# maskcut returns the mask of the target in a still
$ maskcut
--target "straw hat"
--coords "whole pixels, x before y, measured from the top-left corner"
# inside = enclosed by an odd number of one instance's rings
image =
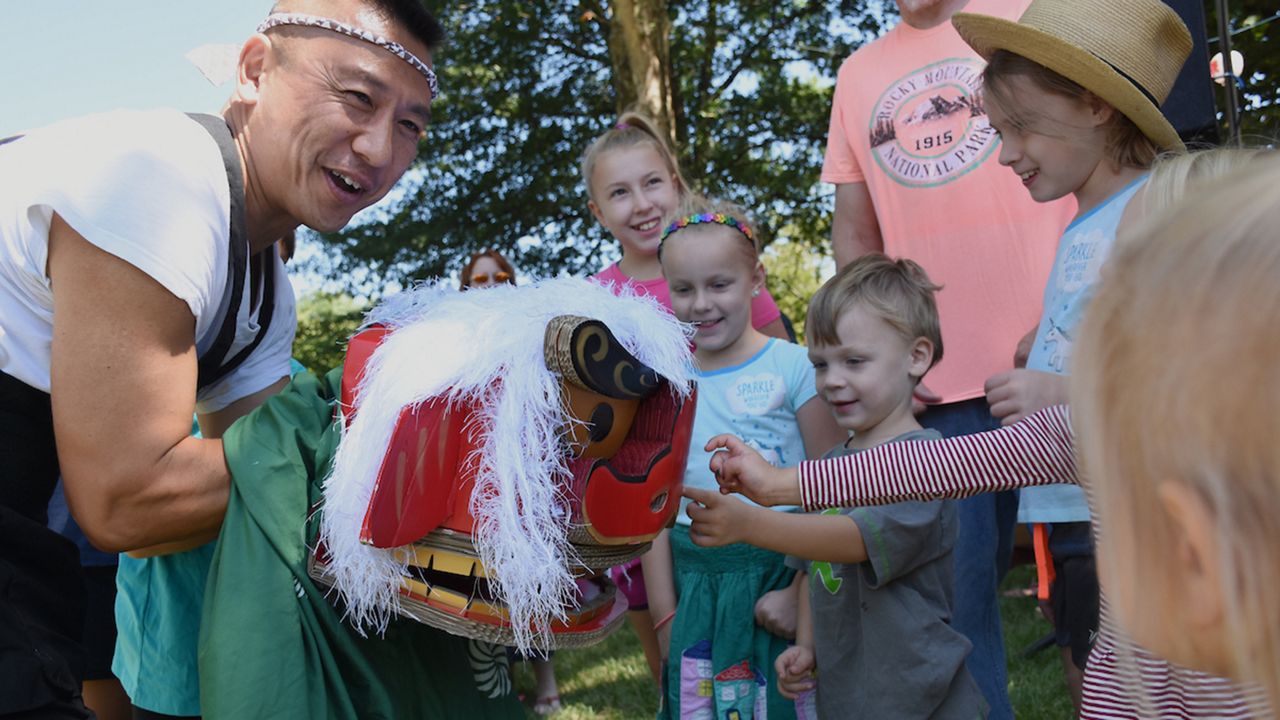
[[[1175,11],[1159,0],[1034,0],[1017,22],[986,15],[957,12],[952,21],[960,36],[983,57],[989,60],[994,51],[1003,49],[1022,56],[1060,74],[1092,92],[1132,120],[1145,135],[1164,149],[1184,148],[1176,131],[1158,108],[1165,101],[1192,48],[1191,35]]]

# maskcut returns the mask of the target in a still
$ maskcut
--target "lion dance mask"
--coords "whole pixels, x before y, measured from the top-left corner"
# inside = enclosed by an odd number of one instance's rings
[[[677,513],[694,412],[691,356],[684,327],[650,299],[623,294],[580,280],[550,280],[518,288],[509,286],[462,292],[437,283],[405,292],[371,311],[366,328],[350,341],[343,369],[340,444],[325,488],[320,537],[312,558],[311,575],[336,590],[356,628],[382,630],[397,613],[458,635],[529,648],[571,647],[595,642],[616,628],[626,611],[626,601],[607,580],[596,579],[600,594],[584,595],[575,580],[639,556]]]

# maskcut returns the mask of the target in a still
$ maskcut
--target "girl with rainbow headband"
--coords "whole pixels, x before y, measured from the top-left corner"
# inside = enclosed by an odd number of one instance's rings
[[[814,370],[804,348],[766,336],[750,325],[751,299],[760,293],[764,277],[753,230],[740,208],[691,196],[661,234],[657,250],[677,318],[693,325],[699,388],[691,451],[684,479],[684,487],[710,489],[717,486],[707,467],[708,456],[695,450],[716,434],[737,432],[780,465],[818,456],[847,437],[816,393]],[[782,591],[796,596],[795,575],[779,553],[740,544],[719,548],[696,547],[690,539],[688,501],[684,498],[674,527],[659,537],[643,560],[650,604],[666,664],[659,718],[693,717],[794,718],[796,705],[779,694],[773,662],[789,643],[755,622],[754,607],[765,593]]]
[[[591,278],[595,281],[618,288],[626,287],[653,298],[670,311],[671,296],[658,259],[659,240],[664,222],[691,193],[671,146],[647,116],[636,112],[625,112],[614,126],[595,139],[582,155],[581,172],[588,196],[588,207],[599,222],[622,246],[622,258]],[[640,641],[655,682],[660,678],[660,659],[645,587],[645,579],[638,560],[611,571],[611,576],[630,602],[629,621]],[[784,339],[789,337],[778,307],[764,287],[751,301],[752,326],[767,335]],[[764,599],[757,611],[763,622],[773,623],[777,615],[794,614],[794,604],[787,603],[785,594]],[[794,616],[790,621],[794,633]]]

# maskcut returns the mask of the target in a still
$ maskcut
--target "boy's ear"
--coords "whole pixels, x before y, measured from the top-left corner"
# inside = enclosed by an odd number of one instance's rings
[[[256,104],[259,94],[260,83],[267,66],[268,56],[271,51],[271,41],[264,35],[259,33],[250,37],[242,47],[238,60],[235,93],[236,99],[246,104]]]
[[[917,337],[913,342],[910,349],[910,361],[909,374],[918,381],[925,375],[933,364],[934,346],[930,340],[924,337]]]

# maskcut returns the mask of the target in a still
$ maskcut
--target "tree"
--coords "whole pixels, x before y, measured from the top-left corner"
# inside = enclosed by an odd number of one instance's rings
[[[494,247],[511,257],[523,272],[580,274],[600,268],[615,246],[589,215],[578,167],[580,153],[595,136],[607,129],[621,108],[633,103],[655,114],[676,140],[686,176],[694,186],[753,208],[766,237],[778,234],[814,247],[827,242],[831,194],[818,183],[835,71],[856,43],[873,36],[893,8],[890,0],[611,0],[564,0],[537,4],[514,0],[474,0],[453,5],[445,18],[452,39],[438,59],[444,93],[433,109],[434,121],[397,203],[383,217],[322,239],[330,252],[310,267],[362,294],[377,294],[383,281],[399,283],[451,273],[479,248]]]
[[[358,329],[367,307],[347,295],[319,292],[304,296],[298,305],[298,323],[293,346],[293,357],[316,374],[323,373],[342,364],[345,354],[346,340]]]
[[[1276,49],[1280,41],[1280,12],[1274,0],[1228,0],[1232,48],[1242,53],[1246,63],[1240,86],[1239,121],[1242,137],[1246,144],[1274,144],[1280,137],[1280,53]],[[1210,39],[1218,35],[1217,0],[1205,0],[1206,25]],[[1220,118],[1226,105],[1224,91],[1214,86]],[[1211,56],[1222,49],[1216,41],[1211,41],[1207,50]]]
[[[835,270],[834,260],[824,253],[815,252],[814,248],[799,242],[786,240],[773,243],[764,253],[763,260],[768,267],[767,286],[782,313],[790,320],[800,343],[805,343],[805,324],[810,299],[822,284]]]

